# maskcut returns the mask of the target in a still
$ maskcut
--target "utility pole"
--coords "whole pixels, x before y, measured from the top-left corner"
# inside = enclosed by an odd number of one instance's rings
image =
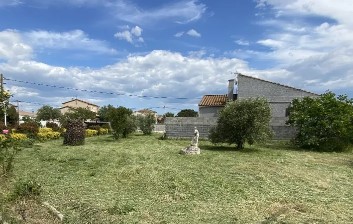
[[[1,93],[1,101],[2,101],[1,103],[3,107],[2,110],[3,108],[4,114],[4,124],[6,128],[7,124],[7,119],[6,108],[7,110],[6,105],[6,103],[4,97],[4,85],[3,81],[4,79],[3,74],[0,74],[0,82],[1,88],[0,86],[1,90],[0,89]]]

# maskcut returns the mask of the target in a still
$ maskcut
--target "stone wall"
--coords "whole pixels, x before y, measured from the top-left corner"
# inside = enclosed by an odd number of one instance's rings
[[[191,138],[194,134],[194,127],[197,127],[198,130],[201,138],[205,139],[208,138],[210,128],[216,125],[217,123],[217,118],[215,117],[167,117],[165,121],[165,128],[167,137],[174,138]]]
[[[216,126],[217,122],[217,118],[212,117],[208,118],[202,117],[167,117],[165,121],[165,130],[167,137],[172,138],[191,138],[194,133],[194,126],[199,130],[200,138],[207,139],[211,128],[212,127]],[[281,140],[292,139],[295,135],[295,129],[289,126],[283,125],[285,122],[285,118],[273,118],[271,121],[271,127],[274,133],[273,139]]]

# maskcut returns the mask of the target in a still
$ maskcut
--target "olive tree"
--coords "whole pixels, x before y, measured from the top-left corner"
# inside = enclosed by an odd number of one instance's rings
[[[238,149],[243,149],[245,143],[251,144],[267,140],[273,135],[269,125],[271,114],[270,107],[267,101],[262,98],[250,98],[248,99],[238,100],[228,103],[222,111],[220,112],[216,127],[211,130],[209,137],[212,143],[224,143],[235,144]]]

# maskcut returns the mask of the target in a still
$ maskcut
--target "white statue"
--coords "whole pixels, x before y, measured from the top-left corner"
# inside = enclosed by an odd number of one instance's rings
[[[192,139],[191,144],[193,146],[198,147],[199,130],[198,132],[197,127],[195,127],[194,131],[194,135]]]

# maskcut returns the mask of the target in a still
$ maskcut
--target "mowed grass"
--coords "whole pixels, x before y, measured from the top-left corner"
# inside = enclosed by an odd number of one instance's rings
[[[192,156],[178,155],[179,150],[188,145],[190,140],[159,140],[157,135],[150,136],[134,135],[128,138],[117,141],[108,136],[88,137],[84,146],[69,147],[63,146],[61,140],[37,144],[31,148],[24,149],[16,158],[13,177],[2,192],[5,196],[11,192],[11,184],[18,179],[30,179],[40,183],[42,187],[41,201],[47,201],[65,216],[65,223],[353,223],[353,153],[323,153],[299,151],[282,142],[274,142],[264,145],[248,146],[244,151],[236,151],[234,147],[213,145],[207,141],[200,141],[201,154]],[[54,223],[55,218],[50,219],[50,214],[42,217],[38,214],[46,211],[34,202],[28,202],[27,223]],[[14,203],[7,206],[14,215],[18,213]]]

